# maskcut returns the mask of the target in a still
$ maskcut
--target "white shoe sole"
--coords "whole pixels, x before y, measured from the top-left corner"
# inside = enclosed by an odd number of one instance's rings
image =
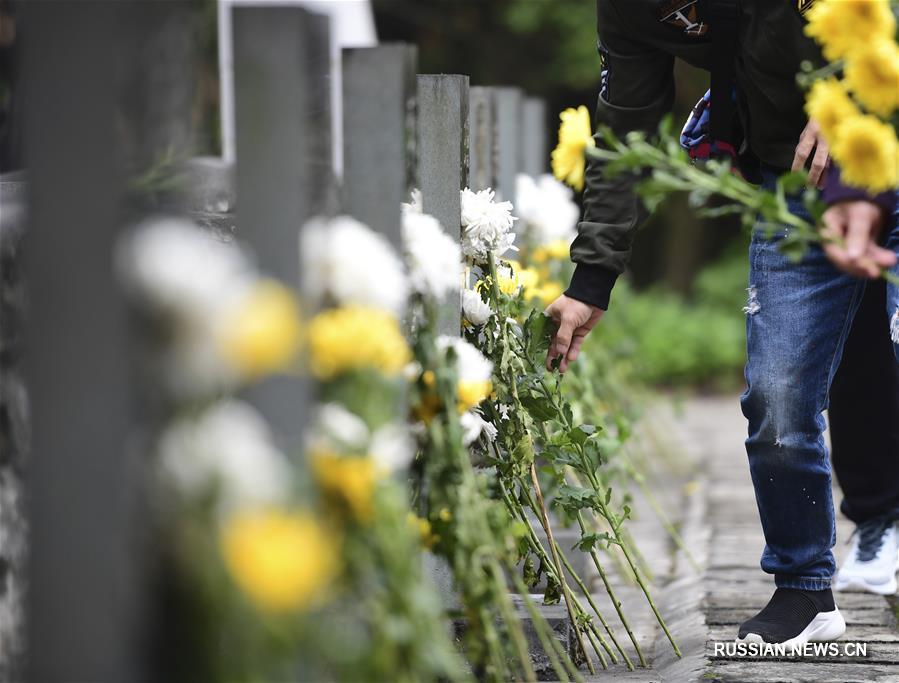
[[[896,572],[899,571],[899,554],[897,554],[897,560],[891,575],[886,581],[880,582],[874,582],[869,580],[862,576],[842,576],[838,573],[834,580],[833,585],[834,590],[841,591],[852,591],[854,590],[868,592],[880,595],[894,595],[899,589],[899,581],[897,581]]]
[[[801,647],[809,642],[826,642],[838,639],[845,633],[846,629],[845,621],[838,609],[828,612],[822,612],[817,615],[800,634],[782,643],[786,648]],[[761,635],[754,633],[748,633],[745,637],[736,639],[738,642],[755,643],[761,644],[765,642]]]

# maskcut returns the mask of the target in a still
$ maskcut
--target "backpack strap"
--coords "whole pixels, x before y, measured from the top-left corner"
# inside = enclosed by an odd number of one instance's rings
[[[736,53],[738,46],[738,32],[739,0],[699,0],[703,15],[709,24],[712,47],[713,65],[711,72],[710,132],[711,138],[734,145],[734,120],[736,109],[734,98]]]

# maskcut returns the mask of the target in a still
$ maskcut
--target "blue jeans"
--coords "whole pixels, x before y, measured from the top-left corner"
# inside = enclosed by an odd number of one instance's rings
[[[841,359],[843,348],[866,283],[836,270],[819,247],[810,247],[798,265],[779,252],[777,244],[784,231],[767,238],[759,229],[753,235],[750,247],[749,297],[746,309],[747,363],[745,371],[747,386],[740,403],[749,424],[746,445],[751,475],[766,542],[760,565],[765,572],[774,574],[776,586],[813,590],[828,589],[836,567],[832,550],[836,540],[830,464],[823,434],[830,386]],[[808,217],[800,201],[790,199],[790,211],[797,215]],[[893,288],[890,299],[894,311],[899,303],[899,288]],[[773,187],[774,174],[766,174],[764,186]],[[884,316],[884,334],[888,333],[888,318]]]

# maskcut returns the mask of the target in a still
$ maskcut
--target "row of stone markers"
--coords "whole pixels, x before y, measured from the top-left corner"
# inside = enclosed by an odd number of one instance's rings
[[[23,251],[29,304],[24,377],[30,400],[31,437],[22,436],[23,410],[6,381],[1,397],[6,418],[0,424],[4,449],[13,439],[16,462],[27,461],[30,485],[28,516],[31,528],[27,679],[36,683],[78,680],[153,680],[153,668],[144,658],[150,612],[146,587],[154,548],[147,532],[145,441],[159,415],[137,379],[135,331],[112,266],[112,249],[123,228],[160,209],[179,211],[226,238],[234,231],[253,248],[262,269],[287,283],[299,283],[297,227],[314,214],[357,216],[396,245],[400,244],[400,205],[415,187],[421,190],[424,210],[438,218],[449,234],[460,234],[460,189],[493,187],[503,199],[514,200],[516,173],[541,174],[547,164],[545,104],[515,88],[471,86],[464,75],[418,75],[416,48],[400,44],[344,51],[344,174],[337,180],[332,167],[329,102],[329,27],[325,18],[291,7],[237,7],[233,13],[237,162],[234,168],[215,158],[190,159],[179,170],[183,185],[163,192],[152,206],[132,202],[119,144],[123,73],[129,90],[157,82],[141,71],[146,34],[171,19],[172,2],[142,9],[152,21],[135,20],[128,3],[74,3],[36,3],[22,9],[28,37],[23,58],[24,78],[30,85],[26,119],[27,180],[2,178],[3,265]],[[249,397],[283,439],[300,437],[309,407],[308,389],[299,378],[267,378]],[[130,139],[158,139],[159,117],[132,117],[123,124]],[[0,671],[20,670],[22,652],[5,644],[0,650]],[[19,347],[19,318],[2,320],[3,349]],[[569,643],[565,610],[546,608],[560,637]],[[458,300],[444,316],[444,332],[459,333]],[[4,373],[19,376],[4,352]]]

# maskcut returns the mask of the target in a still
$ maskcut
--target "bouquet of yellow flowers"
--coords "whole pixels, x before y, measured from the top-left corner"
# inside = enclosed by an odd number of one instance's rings
[[[809,12],[806,33],[821,44],[824,56],[833,63],[818,73],[827,76],[816,81],[809,92],[806,107],[809,116],[817,121],[847,184],[878,192],[895,188],[899,183],[899,143],[896,132],[899,116],[899,47],[896,40],[896,19],[888,0],[820,0]]]

